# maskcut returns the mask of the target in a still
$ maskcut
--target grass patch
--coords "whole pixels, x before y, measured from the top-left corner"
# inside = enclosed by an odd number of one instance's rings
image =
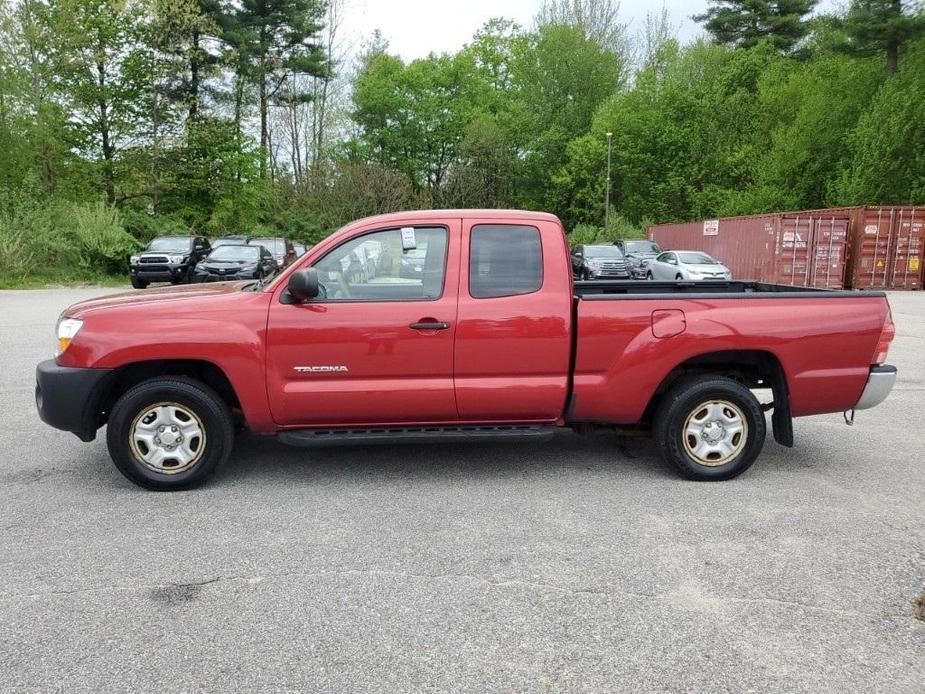
[[[82,287],[93,286],[130,288],[129,275],[112,275],[100,272],[86,271],[71,268],[63,269],[48,268],[37,272],[32,272],[25,275],[14,275],[10,273],[0,273],[0,289],[38,289],[64,287]]]

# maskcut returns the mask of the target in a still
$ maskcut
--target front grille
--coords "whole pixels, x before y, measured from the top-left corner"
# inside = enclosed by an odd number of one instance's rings
[[[604,261],[599,263],[599,264],[602,269],[613,270],[625,270],[625,262],[621,261]]]
[[[164,264],[168,262],[168,258],[165,256],[149,256],[147,257],[141,257],[139,261],[141,265],[142,264]]]

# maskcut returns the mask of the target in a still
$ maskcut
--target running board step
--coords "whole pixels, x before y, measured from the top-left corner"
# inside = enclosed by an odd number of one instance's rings
[[[555,425],[537,424],[500,424],[490,425],[430,426],[350,429],[303,429],[282,431],[277,434],[277,440],[287,445],[307,447],[323,446],[416,443],[477,442],[481,441],[516,440],[546,441],[552,437],[556,429]]]

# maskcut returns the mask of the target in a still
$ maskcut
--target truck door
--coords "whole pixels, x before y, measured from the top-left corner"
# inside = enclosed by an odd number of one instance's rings
[[[561,227],[555,222],[543,220],[517,223],[472,219],[463,221],[462,257],[455,352],[456,398],[460,419],[473,421],[554,421],[564,413],[568,388],[571,341],[571,279],[568,253]]]
[[[309,264],[317,269],[324,294],[305,304],[285,304],[282,286],[273,295],[268,321],[267,385],[271,412],[277,424],[312,426],[452,422],[457,420],[453,381],[453,348],[456,331],[460,221],[396,228],[361,230]]]

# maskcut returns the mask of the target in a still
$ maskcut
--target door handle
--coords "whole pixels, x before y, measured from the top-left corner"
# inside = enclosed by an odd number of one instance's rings
[[[410,328],[416,330],[444,330],[449,328],[450,324],[446,322],[430,321],[432,322],[416,322],[409,325]]]

